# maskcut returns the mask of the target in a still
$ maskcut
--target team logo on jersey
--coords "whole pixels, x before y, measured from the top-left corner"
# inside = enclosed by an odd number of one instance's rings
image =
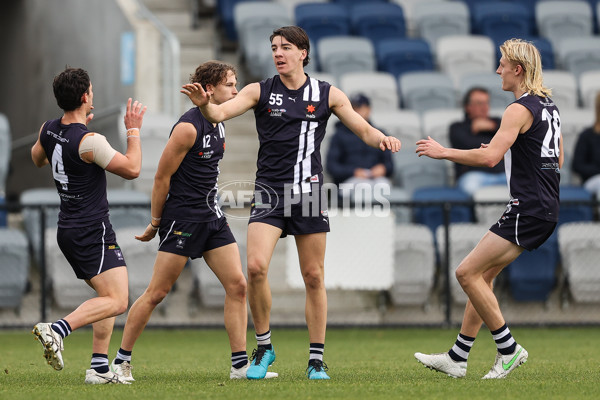
[[[176,248],[183,249],[185,245],[186,239],[187,238],[181,237],[179,238],[177,238],[176,244]]]
[[[316,108],[314,105],[310,104],[306,107],[307,112],[306,117],[306,118],[310,118],[313,119],[317,117],[314,114]]]
[[[287,110],[282,108],[283,109],[273,109],[269,108],[268,111],[269,115],[273,117],[281,117],[284,112],[285,114]]]
[[[197,154],[203,159],[209,159],[213,156],[214,152],[215,151],[209,150],[211,151],[202,152],[202,151]]]
[[[114,250],[116,257],[117,255],[117,259],[121,261],[122,260],[124,260],[123,255],[120,249],[116,249]]]

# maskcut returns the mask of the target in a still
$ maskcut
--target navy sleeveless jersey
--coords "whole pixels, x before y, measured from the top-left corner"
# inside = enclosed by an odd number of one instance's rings
[[[529,130],[523,134],[519,134],[516,140],[504,157],[506,173],[511,197],[510,205],[516,212],[554,222],[558,221],[559,205],[559,185],[560,179],[559,160],[561,125],[558,109],[550,98],[546,98],[526,93],[515,101],[528,109],[533,114],[533,122]]]
[[[286,184],[293,184],[294,192],[310,192],[310,181],[316,181],[323,168],[321,163],[320,146],[325,134],[326,125],[331,113],[329,106],[329,98],[330,84],[307,76],[306,81],[302,87],[296,90],[290,90],[281,81],[278,75],[260,82],[260,99],[254,110],[260,145],[258,156],[256,181],[270,186],[278,190],[283,189]]]
[[[40,142],[50,163],[56,187],[61,200],[58,224],[59,228],[72,228],[89,226],[108,217],[108,204],[106,194],[106,175],[104,169],[94,163],[87,163],[79,157],[79,146],[82,139],[89,131],[84,124],[75,123],[67,125],[62,124],[60,118],[48,121],[43,125],[40,137]]]
[[[225,146],[225,128],[221,122],[215,126],[203,117],[198,107],[194,107],[183,114],[173,128],[178,124],[183,122],[192,124],[197,131],[195,143],[185,156],[176,172],[171,176],[169,194],[162,214],[162,218],[197,222],[207,222],[220,218],[223,214],[217,203],[217,183],[219,172],[218,164],[223,157]]]

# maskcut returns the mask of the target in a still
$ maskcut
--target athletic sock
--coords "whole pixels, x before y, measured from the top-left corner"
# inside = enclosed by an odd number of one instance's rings
[[[457,362],[466,362],[468,358],[469,354],[474,342],[475,338],[464,335],[459,332],[457,339],[455,343],[448,353],[450,357],[453,360]]]
[[[322,343],[310,343],[309,348],[309,361],[314,359],[318,360],[323,361],[324,348],[324,344]]]
[[[132,356],[131,358],[132,351],[127,351],[120,348],[117,353],[116,357],[114,360],[114,364],[118,365],[121,364],[126,361],[130,363]]]
[[[96,372],[101,373],[105,373],[109,372],[108,359],[108,355],[106,354],[94,353],[92,354],[91,365],[91,369],[94,369]]]
[[[262,334],[255,334],[256,338],[258,347],[262,347],[266,348],[270,350],[272,349],[271,338],[271,332],[269,329],[268,331]]]
[[[238,369],[246,365],[248,361],[248,359],[246,351],[241,351],[239,352],[232,352],[231,357],[232,367]]]
[[[495,340],[497,346],[498,352],[504,355],[508,355],[514,353],[516,348],[516,342],[511,334],[509,329],[505,323],[501,328],[490,332]]]
[[[63,339],[72,333],[72,330],[69,324],[66,320],[62,319],[60,319],[51,325],[52,330],[59,334]]]

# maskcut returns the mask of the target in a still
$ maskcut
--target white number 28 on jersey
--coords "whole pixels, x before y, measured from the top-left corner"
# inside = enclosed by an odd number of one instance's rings
[[[56,144],[52,156],[52,170],[54,179],[60,183],[61,183],[63,190],[68,190],[68,177],[65,173],[63,161],[62,151],[62,147],[60,144]]]
[[[559,139],[561,135],[561,126],[560,117],[556,109],[551,114],[545,107],[542,112],[542,120],[548,122],[548,128],[544,138],[541,150],[541,157],[559,157],[560,154]]]

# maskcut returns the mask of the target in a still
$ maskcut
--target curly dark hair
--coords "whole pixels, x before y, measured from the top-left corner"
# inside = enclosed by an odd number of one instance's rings
[[[212,60],[204,63],[198,66],[194,74],[190,74],[190,83],[200,83],[204,90],[206,90],[206,85],[209,84],[216,86],[226,80],[228,72],[232,71],[234,75],[237,75],[235,67],[227,63],[219,61]]]
[[[274,30],[269,40],[272,42],[274,37],[281,36],[301,50],[307,50],[307,55],[303,62],[303,66],[307,66],[310,61],[309,53],[310,55],[310,42],[307,33],[301,27],[295,26],[285,26]]]
[[[72,68],[67,66],[65,70],[55,77],[53,81],[53,91],[59,107],[65,111],[72,111],[78,108],[82,105],[82,97],[84,93],[88,93],[90,86],[90,79],[87,71],[80,68]]]

